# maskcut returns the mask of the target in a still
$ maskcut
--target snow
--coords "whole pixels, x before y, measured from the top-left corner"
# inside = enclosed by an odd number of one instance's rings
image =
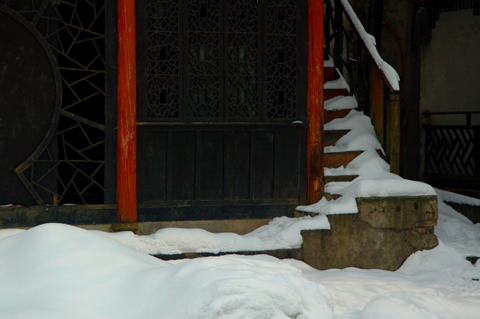
[[[329,55],[327,60],[324,60],[324,68],[329,67],[334,67],[334,62],[333,57],[332,59]]]
[[[314,283],[304,278],[298,269],[278,261],[239,257],[205,258],[175,263],[165,262],[128,247],[115,240],[98,233],[60,224],[46,224],[0,240],[0,312],[3,318],[166,318],[290,318],[333,318],[330,307],[326,301],[328,294]]]
[[[454,193],[438,189],[435,189],[436,192],[439,198],[440,198],[444,201],[453,203],[470,205],[471,206],[480,206],[480,199],[470,197],[459,194]]]
[[[331,152],[338,152],[354,150],[382,150],[382,147],[375,134],[370,118],[364,115],[363,111],[352,110],[343,118],[337,118],[324,125],[325,130],[351,130],[337,142],[335,146],[327,146],[324,150],[326,153]],[[346,102],[349,103],[348,99]]]
[[[245,251],[260,251],[281,249],[300,248],[302,243],[301,230],[316,229],[330,229],[330,225],[326,216],[320,215],[314,217],[308,216],[298,218],[278,217],[269,222],[269,224],[261,227],[246,235],[240,235],[233,233],[211,233],[201,229],[189,229],[171,228],[161,229],[151,235],[146,235],[142,236],[136,235],[131,232],[107,233],[101,233],[127,245],[148,254],[178,254],[191,252],[200,253],[211,253]]]
[[[324,85],[324,89],[346,89],[349,93],[350,89],[350,88],[348,84],[341,73],[340,73],[338,69],[336,69],[336,72],[338,76],[338,79],[326,82]]]
[[[352,110],[343,118],[335,119],[324,125],[325,130],[351,130],[338,140],[334,146],[328,146],[324,148],[325,153],[352,151],[364,151],[345,167],[335,168],[325,168],[325,176],[346,175],[358,175],[352,182],[330,182],[325,185],[325,192],[330,194],[341,195],[341,198],[329,202],[325,197],[313,205],[299,206],[295,209],[299,211],[325,215],[358,213],[356,198],[365,197],[410,196],[431,196],[436,195],[435,190],[430,185],[416,181],[407,180],[390,172],[390,166],[378,153],[384,153],[383,149],[376,136],[370,118],[361,111]],[[352,106],[354,97],[349,99],[341,98],[332,102],[338,108],[343,101]]]
[[[367,48],[378,67],[384,74],[390,85],[394,91],[398,91],[400,88],[399,82],[400,78],[397,72],[387,63],[383,60],[378,52],[376,47],[375,38],[371,35],[366,32],[364,27],[358,18],[350,4],[347,0],[340,0],[340,1],[351,20],[353,24],[358,31],[360,36],[364,42]]]
[[[332,98],[324,102],[324,109],[328,111],[338,110],[349,109],[354,109],[358,107],[358,104],[356,100],[353,96],[339,96]]]
[[[165,262],[134,249],[98,231],[89,231],[61,224],[46,224],[27,230],[0,230],[0,312],[2,318],[34,319],[77,318],[163,318],[220,318],[224,319],[243,318],[295,318],[299,319],[336,318],[356,319],[455,318],[480,318],[480,266],[471,264],[465,257],[480,256],[480,223],[475,225],[446,204],[439,201],[439,220],[435,232],[439,239],[439,246],[431,250],[418,252],[409,257],[400,269],[395,272],[352,268],[319,271],[298,260],[279,260],[265,255],[247,256],[232,255]]]

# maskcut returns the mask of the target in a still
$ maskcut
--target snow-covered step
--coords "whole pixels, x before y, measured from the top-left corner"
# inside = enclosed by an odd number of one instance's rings
[[[341,152],[325,153],[324,156],[324,167],[331,168],[338,168],[342,166],[346,166],[354,159],[364,151],[347,151],[345,152]]]
[[[338,77],[337,73],[334,67],[332,66],[330,67],[325,67],[324,70],[324,83],[325,83],[336,80]]]
[[[340,118],[344,118],[347,114],[348,115],[351,110],[352,109],[344,109],[342,110],[325,110],[324,113],[324,122],[327,123],[331,122],[332,120]]]
[[[324,91],[324,100],[326,101],[333,98],[341,96],[344,96],[348,94],[348,90],[343,88],[325,88]]]
[[[327,146],[334,146],[338,140],[349,132],[351,130],[325,130],[324,133],[324,139],[323,143],[324,147]]]

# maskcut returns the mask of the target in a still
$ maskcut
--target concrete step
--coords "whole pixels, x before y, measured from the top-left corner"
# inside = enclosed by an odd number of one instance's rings
[[[324,147],[327,146],[334,146],[338,140],[349,132],[351,130],[325,130],[324,133],[324,139],[323,143]]]

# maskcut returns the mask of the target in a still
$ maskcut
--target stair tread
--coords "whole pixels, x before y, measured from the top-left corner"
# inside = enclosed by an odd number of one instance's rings
[[[348,182],[352,181],[360,175],[355,175],[351,174],[353,175],[329,175],[325,176],[325,183],[334,182]]]
[[[328,152],[324,152],[324,167],[329,168],[337,168],[342,166],[346,167],[351,161],[364,152],[363,150],[349,150],[351,151]],[[381,150],[377,150],[377,154],[378,152],[381,157],[384,157]]]
[[[338,76],[336,72],[334,67],[333,66],[331,67],[324,67],[324,84],[331,81],[335,80],[339,77]]]
[[[358,103],[355,98],[356,97],[349,95],[345,95],[347,96],[341,95],[343,96],[338,96],[325,101],[324,106],[325,111],[329,111],[330,110],[332,111],[346,109],[354,109],[358,108]]]
[[[324,138],[323,143],[324,147],[329,146],[334,146],[338,140],[349,132],[351,131],[349,130],[325,130],[324,133]]]
[[[348,93],[347,89],[339,88],[325,88],[324,91],[324,100],[326,101],[335,97],[340,96],[344,96],[348,94]]]
[[[324,122],[327,123],[335,119],[339,118],[343,118],[353,109],[342,109],[340,110],[325,110],[324,115]]]

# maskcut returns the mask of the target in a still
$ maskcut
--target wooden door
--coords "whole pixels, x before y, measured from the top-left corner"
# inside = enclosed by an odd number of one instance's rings
[[[273,0],[205,0],[201,1],[157,0],[137,1],[139,69],[138,132],[138,196],[140,207],[155,207],[162,212],[163,219],[209,218],[206,207],[214,208],[215,214],[210,218],[251,217],[290,214],[294,206],[304,202],[305,166],[306,103],[307,1]]]

